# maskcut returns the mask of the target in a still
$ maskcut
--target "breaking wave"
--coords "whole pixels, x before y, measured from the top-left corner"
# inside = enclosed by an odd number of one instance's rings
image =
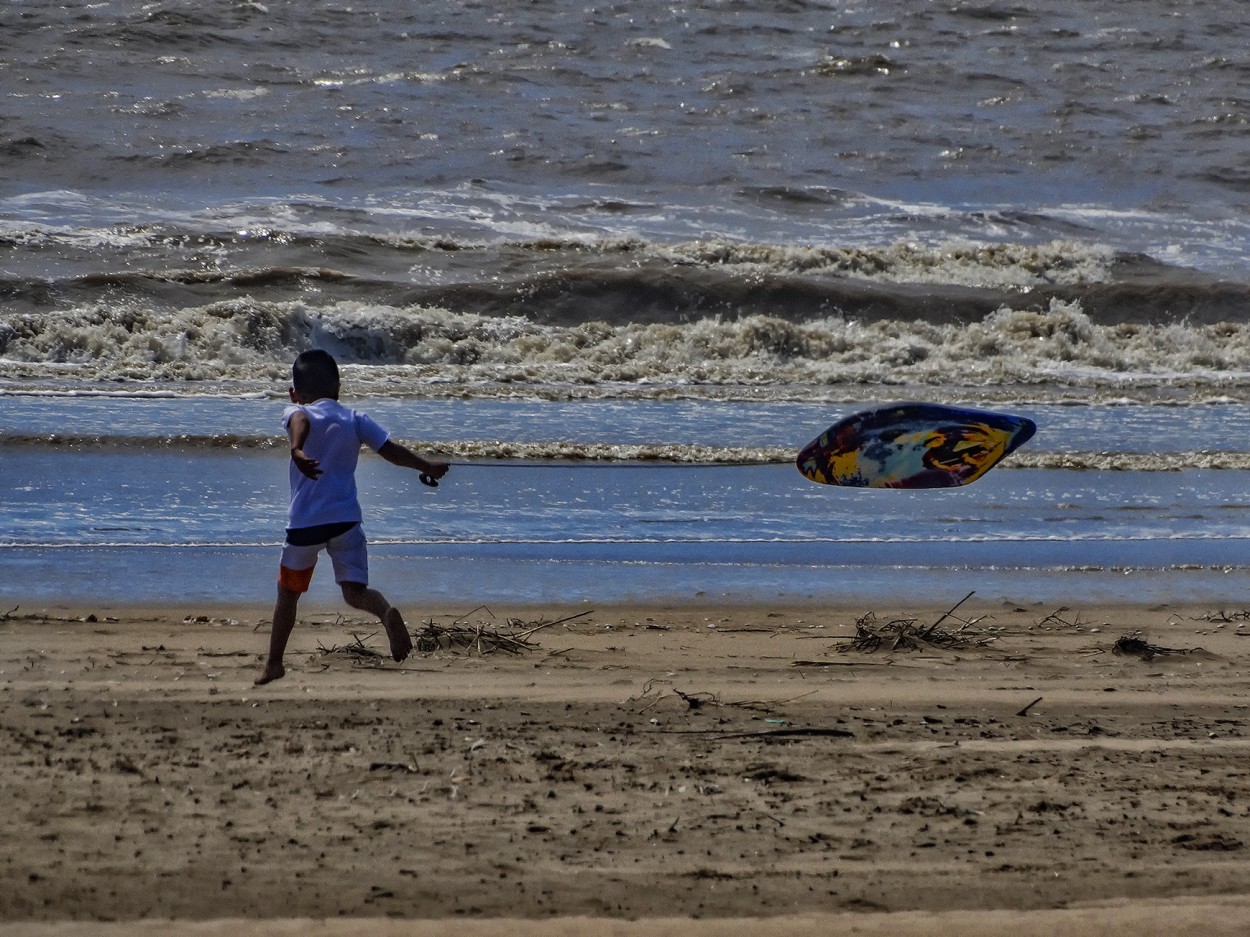
[[[205,385],[225,381],[255,390],[285,380],[291,357],[309,347],[325,347],[350,366],[357,386],[374,394],[450,392],[486,395],[550,386],[622,397],[652,394],[660,386],[698,397],[737,387],[764,391],[776,399],[805,399],[816,389],[927,386],[1093,391],[1149,398],[1162,392],[1250,399],[1250,327],[1244,315],[1250,288],[1098,245],[1058,240],[1040,244],[902,243],[881,247],[738,243],[715,239],[668,244],[625,237],[482,242],[321,229],[248,227],[217,232],[156,225],[66,230],[15,225],[0,234],[0,389],[114,383]]]
[[[433,385],[620,385],[623,396],[631,385],[747,385],[806,394],[806,388],[869,385],[1031,386],[1108,389],[1127,394],[1135,389],[1180,388],[1245,398],[1250,392],[1250,323],[1095,323],[1077,302],[1052,301],[1046,310],[1003,307],[967,324],[889,320],[865,321],[837,316],[798,322],[767,315],[662,323],[586,321],[575,325],[546,325],[521,317],[497,317],[426,307],[396,307],[344,302],[319,307],[300,302],[232,301],[168,311],[95,306],[56,313],[0,315],[0,354],[8,380],[75,377],[79,381],[283,381],[292,356],[309,347],[326,347],[344,363],[369,366],[353,370],[353,381],[381,394]]]

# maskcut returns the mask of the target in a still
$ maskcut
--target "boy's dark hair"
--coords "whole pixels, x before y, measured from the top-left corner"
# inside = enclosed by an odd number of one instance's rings
[[[340,378],[336,361],[328,352],[318,349],[302,352],[296,359],[292,367],[292,378],[295,389],[300,393],[313,399],[336,396],[340,388]]]

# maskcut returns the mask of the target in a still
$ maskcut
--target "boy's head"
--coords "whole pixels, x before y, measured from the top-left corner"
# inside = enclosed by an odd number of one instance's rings
[[[336,361],[329,353],[322,350],[311,350],[301,353],[296,359],[292,368],[292,399],[299,398],[301,402],[310,402],[323,398],[337,398],[340,391],[340,379]]]

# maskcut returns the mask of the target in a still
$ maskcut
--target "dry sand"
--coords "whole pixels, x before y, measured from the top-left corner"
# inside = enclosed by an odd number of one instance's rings
[[[770,934],[1250,934],[1250,620],[1239,610],[1122,607],[1067,609],[978,604],[974,596],[915,649],[845,650],[866,612],[875,628],[902,621],[909,636],[938,621],[946,608],[713,607],[409,609],[410,630],[483,629],[481,646],[429,649],[398,665],[385,658],[382,629],[311,605],[294,634],[283,681],[253,688],[267,637],[267,608],[19,608],[0,619],[0,786],[7,809],[0,847],[0,935],[243,934],[341,935]],[[1115,654],[1117,640],[1138,632],[1155,654]],[[532,629],[528,647],[510,653],[494,635]]]

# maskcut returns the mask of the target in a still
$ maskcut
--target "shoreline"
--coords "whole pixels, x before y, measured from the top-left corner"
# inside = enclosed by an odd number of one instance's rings
[[[13,814],[0,858],[9,887],[0,899],[0,937],[29,933],[74,937],[90,924],[100,933],[288,933],[316,926],[325,934],[431,933],[452,918],[459,933],[746,933],[751,920],[767,917],[770,933],[813,933],[854,926],[857,933],[1167,933],[1214,933],[1243,906],[1250,854],[1250,640],[1244,613],[1187,606],[1024,607],[970,599],[958,609],[765,604],[437,607],[409,613],[408,628],[449,642],[394,665],[380,626],[342,616],[334,603],[309,603],[292,637],[284,679],[253,688],[267,641],[269,608],[256,604],[52,606],[0,616],[0,777]],[[893,623],[932,639],[912,649],[844,649],[862,624],[880,630]],[[1136,637],[1147,653],[1115,653],[1118,640]],[[479,643],[451,646],[458,627],[476,631]]]

